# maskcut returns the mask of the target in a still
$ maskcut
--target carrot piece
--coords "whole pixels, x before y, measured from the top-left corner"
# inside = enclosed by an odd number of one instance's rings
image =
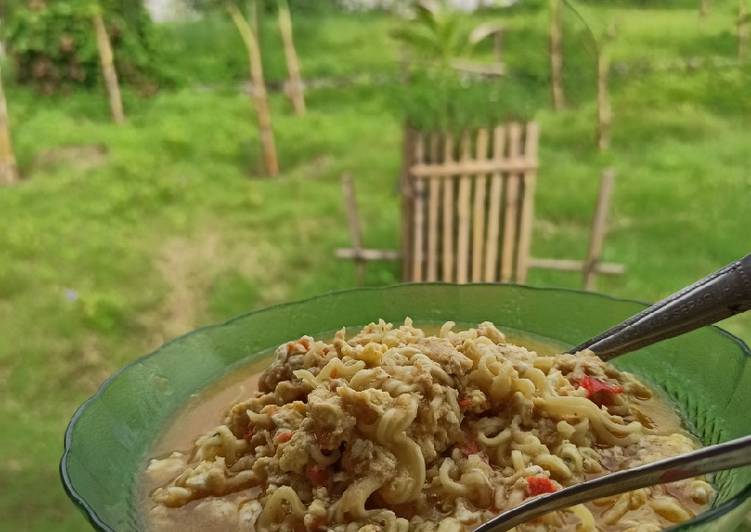
[[[287,430],[285,431],[278,431],[275,437],[275,441],[278,443],[283,443],[287,442],[291,439],[293,435],[292,431]]]

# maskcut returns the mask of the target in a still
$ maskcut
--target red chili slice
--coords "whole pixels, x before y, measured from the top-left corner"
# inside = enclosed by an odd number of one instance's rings
[[[534,496],[542,494],[555,492],[557,488],[549,478],[544,476],[533,476],[527,478],[527,489],[530,496]]]
[[[587,391],[587,397],[591,397],[594,395],[602,392],[612,394],[618,394],[624,391],[622,386],[611,384],[603,380],[586,375],[580,380],[579,385]]]
[[[326,484],[328,480],[328,473],[327,469],[321,466],[316,464],[307,466],[306,471],[306,476],[311,483],[315,486],[322,486]]]

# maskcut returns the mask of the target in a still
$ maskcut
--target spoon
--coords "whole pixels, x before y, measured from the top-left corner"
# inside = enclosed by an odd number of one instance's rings
[[[658,302],[597,336],[571,349],[570,353],[590,349],[602,359],[607,360],[653,343],[685,333],[705,325],[712,324],[731,316],[751,309],[751,253]]]
[[[572,354],[587,349],[591,350],[604,360],[609,360],[617,356],[690,331],[751,309],[751,253],[651,306],[601,334],[569,350]],[[476,528],[474,532],[502,532],[543,514],[603,497],[610,496],[661,483],[666,483],[751,464],[751,435],[673,457],[613,473],[567,487],[556,492],[533,498],[497,516]]]
[[[702,448],[695,451],[606,475],[564,488],[558,491],[530,499],[502,513],[476,528],[473,532],[503,532],[523,523],[552,511],[558,510],[604,497],[615,495],[652,485],[677,481],[723,470],[751,464],[751,436],[745,436],[734,440]]]

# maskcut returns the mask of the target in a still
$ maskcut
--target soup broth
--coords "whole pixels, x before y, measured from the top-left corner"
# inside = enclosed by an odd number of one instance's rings
[[[576,416],[556,414],[558,406],[544,407],[545,398],[532,397],[532,415],[537,416],[532,424],[520,420],[525,411],[504,414],[506,421],[516,423],[516,432],[503,445],[494,445],[507,426],[491,415],[506,409],[518,391],[493,404],[492,387],[484,389],[479,376],[474,380],[471,371],[458,406],[465,418],[460,425],[460,441],[428,457],[422,443],[423,473],[433,480],[415,488],[420,501],[389,503],[390,494],[384,484],[367,498],[365,511],[374,516],[378,508],[387,508],[395,517],[370,523],[367,518],[343,512],[344,519],[358,525],[349,529],[330,522],[330,508],[325,521],[300,517],[297,523],[281,518],[271,526],[261,524],[260,508],[244,516],[237,510],[267,496],[256,482],[217,494],[186,495],[192,484],[176,482],[176,477],[185,476],[199,461],[197,439],[228,423],[228,408],[260,393],[258,387],[269,389],[268,375],[261,375],[272,363],[280,367],[280,351],[234,370],[192,399],[158,439],[149,456],[155,459],[139,481],[139,496],[144,528],[154,531],[301,530],[471,530],[475,525],[531,496],[614,471],[688,451],[700,445],[685,428],[677,412],[665,398],[597,359],[587,367],[598,376],[570,377],[580,370],[577,359],[555,359],[566,347],[539,337],[508,330],[503,339],[490,329],[483,333],[482,325],[469,334],[426,325],[422,330],[407,325],[387,331],[408,330],[402,344],[429,346],[437,352],[451,344],[460,351],[475,341],[488,350],[492,344],[497,351],[493,360],[511,360],[519,379],[526,375],[539,387],[546,384],[532,380],[542,375],[551,382],[569,368],[568,379],[586,389],[589,398],[609,416],[629,420],[623,427],[641,427],[643,434],[633,438],[617,426],[615,440],[628,440],[628,444],[609,445],[595,437],[576,440]],[[590,530],[644,532],[665,528],[692,517],[707,507],[713,492],[706,482],[698,478],[595,501],[570,511],[553,513],[517,530]],[[278,442],[287,433],[271,432],[262,440],[256,435],[238,435],[244,449],[265,446],[279,458],[280,448],[295,442]],[[345,343],[365,353],[374,337],[384,337],[384,326],[371,325],[366,338],[361,333]],[[333,470],[340,466],[332,464],[326,468],[314,464],[321,479],[325,474],[328,502],[337,491]],[[491,482],[489,496],[462,489],[483,473]],[[290,485],[311,508],[317,497],[315,489],[300,488],[297,476]],[[325,370],[324,363],[315,375],[296,374],[294,378],[314,390]],[[443,481],[456,483],[465,496],[457,496],[440,485]],[[493,475],[499,478],[520,477],[516,484],[492,485]],[[285,512],[293,511],[297,501],[284,500]],[[448,523],[456,528],[431,527],[430,521]],[[522,432],[534,425],[534,441]],[[321,344],[342,346],[342,337]],[[316,349],[312,338],[300,350]],[[468,392],[470,383],[477,383],[479,394]],[[165,495],[171,486],[178,495],[172,499]],[[346,497],[346,486],[338,488],[340,500]],[[564,436],[547,434],[557,426]],[[384,343],[384,349],[409,349]],[[319,477],[307,476],[320,489]],[[333,373],[328,378],[332,382],[343,377]],[[560,393],[570,393],[568,380]],[[376,368],[378,364],[368,362],[361,367]],[[351,443],[343,442],[332,454]],[[480,405],[480,395],[489,401]],[[398,472],[390,482],[399,482]],[[466,436],[476,430],[477,437]]]

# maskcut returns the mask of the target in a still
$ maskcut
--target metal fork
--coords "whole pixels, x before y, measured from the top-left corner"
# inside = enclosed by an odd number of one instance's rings
[[[673,337],[751,309],[751,253],[651,306],[601,334],[571,349],[570,354],[589,349],[606,360],[665,339]],[[475,532],[502,532],[543,514],[603,497],[610,496],[661,483],[666,483],[751,464],[751,435],[703,448],[692,452],[610,474],[574,485],[553,493],[535,497],[497,516],[475,529]]]

